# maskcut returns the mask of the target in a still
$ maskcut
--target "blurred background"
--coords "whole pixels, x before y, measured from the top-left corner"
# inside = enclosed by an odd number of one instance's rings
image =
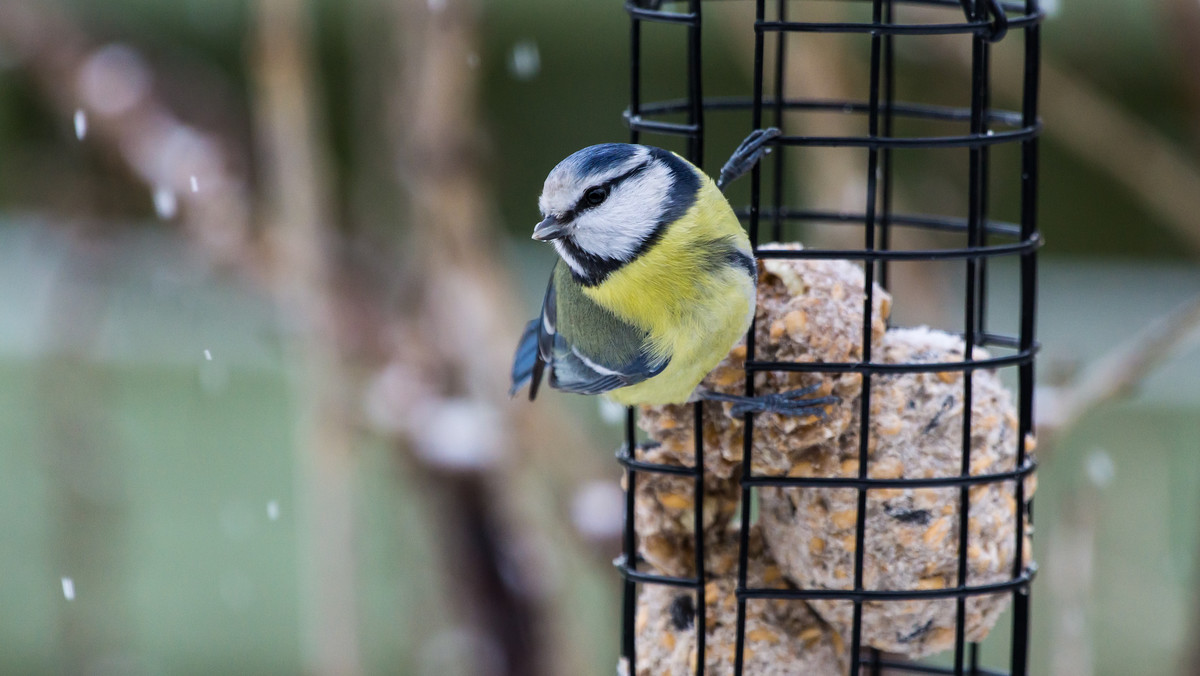
[[[617,653],[621,495],[613,452],[622,435],[594,400],[549,393],[533,405],[506,397],[508,360],[523,321],[536,311],[553,253],[528,241],[543,176],[559,159],[587,144],[628,139],[620,114],[628,101],[628,19],[619,2],[535,0],[0,0],[0,674],[612,674]],[[1193,0],[1047,0],[1044,36],[1040,289],[1039,489],[1036,502],[1033,674],[1199,674],[1200,351],[1195,340],[1200,309],[1200,6]],[[752,2],[715,2],[705,28],[706,95],[748,92]],[[868,52],[847,39],[794,49],[797,95],[861,96]],[[939,100],[939,86],[968,78],[964,41],[898,42],[901,96],[964,106],[965,100]],[[899,201],[947,214],[964,208],[965,163],[900,161]],[[897,275],[897,321],[955,328],[954,271]],[[817,160],[796,164],[789,187],[814,204],[861,203],[858,173]],[[681,40],[646,36],[647,98],[683,94]],[[1019,110],[1020,37],[995,50],[995,103]],[[713,115],[706,159],[711,172],[733,148],[749,121]],[[1014,270],[998,265],[990,280],[996,317],[1016,317]],[[860,18],[863,3],[793,2],[793,16]],[[1017,185],[997,177],[992,212],[1016,219]]]

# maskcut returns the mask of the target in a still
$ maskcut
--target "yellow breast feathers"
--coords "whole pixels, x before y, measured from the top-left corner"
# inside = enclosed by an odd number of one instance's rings
[[[667,225],[659,241],[635,259],[613,272],[603,283],[583,290],[589,297],[624,320],[648,332],[653,356],[672,359],[666,370],[647,381],[611,392],[610,396],[620,403],[675,403],[685,401],[698,383],[727,353],[748,328],[754,313],[755,281],[749,241],[730,206],[711,179],[701,173],[701,185],[696,201],[679,220]]]

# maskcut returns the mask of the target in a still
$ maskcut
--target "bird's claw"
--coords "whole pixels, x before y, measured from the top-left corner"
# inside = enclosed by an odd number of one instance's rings
[[[744,139],[721,169],[717,184],[722,191],[732,182],[750,171],[759,160],[771,150],[769,144],[781,135],[781,131],[773,126],[765,129],[757,129]]]
[[[808,397],[821,388],[820,383],[807,387],[794,390],[751,397],[724,394],[712,392],[705,392],[702,398],[732,403],[730,414],[736,417],[751,413],[774,413],[779,415],[796,416],[814,415],[823,420],[829,418],[824,406],[840,402],[840,397],[829,395],[817,397]]]

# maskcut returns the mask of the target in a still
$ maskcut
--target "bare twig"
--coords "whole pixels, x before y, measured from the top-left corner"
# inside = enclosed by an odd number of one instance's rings
[[[327,226],[331,221],[328,183],[322,169],[329,164],[314,113],[316,97],[306,4],[297,0],[260,0],[254,42],[257,125],[264,177],[267,229],[275,252],[274,287],[282,306],[299,328],[294,344],[305,378],[296,449],[304,521],[302,569],[307,597],[304,616],[308,671],[314,674],[348,676],[361,672],[357,603],[357,568],[355,538],[355,417],[347,407],[351,383],[345,368],[347,358],[339,341],[337,303]]]
[[[1102,170],[1133,193],[1145,208],[1155,215],[1194,251],[1200,251],[1200,169],[1195,160],[1150,125],[1128,113],[1117,103],[1102,94],[1084,79],[1051,62],[1043,62],[1042,87],[1049,94],[1043,97],[1044,114],[1047,119],[1061,121],[1048,127],[1047,134]],[[1016,83],[1005,83],[1005,89],[1015,93]],[[1132,170],[1130,159],[1137,157],[1136,170]]]
[[[330,197],[318,121],[312,118],[314,93],[302,4],[293,0],[260,0],[254,44],[257,125],[264,204],[254,204],[247,180],[217,134],[187,126],[147,85],[153,75],[132,45],[105,52],[51,2],[0,1],[0,39],[30,72],[66,126],[76,109],[83,108],[90,123],[86,142],[101,145],[151,191],[164,189],[177,199],[180,221],[194,244],[272,290],[298,331],[293,342],[305,379],[298,453],[302,484],[296,493],[307,500],[306,582],[310,585],[305,631],[309,670],[323,675],[361,672],[355,625],[351,474],[359,385],[346,365],[361,364],[366,372],[401,374],[391,380],[427,413],[466,403],[477,416],[459,428],[481,430],[507,451],[482,473],[452,476],[424,465],[421,483],[435,507],[447,506],[470,518],[448,518],[431,526],[447,560],[473,569],[474,580],[460,588],[464,605],[489,598],[482,621],[522,660],[510,664],[513,673],[581,673],[588,668],[577,651],[546,657],[547,636],[569,622],[560,599],[532,592],[499,573],[512,562],[512,544],[554,538],[557,547],[527,548],[554,557],[586,551],[564,515],[575,484],[617,471],[551,398],[534,405],[506,398],[506,371],[521,318],[507,274],[500,270],[476,154],[475,81],[466,55],[475,48],[473,14],[455,15],[470,3],[405,3],[407,83],[396,89],[407,108],[401,157],[411,205],[411,268],[421,270],[420,315],[398,318],[373,269],[395,275],[401,261],[366,270],[338,265],[343,242],[332,240]],[[91,63],[132,93],[117,110],[74,90]],[[388,429],[409,446],[443,442],[433,424]],[[528,583],[552,579],[533,557],[516,567]],[[262,236],[252,235],[252,213],[262,214]],[[191,177],[196,175],[200,193],[191,192]]]
[[[189,125],[167,107],[155,93],[152,70],[134,47],[122,44],[98,45],[52,0],[6,0],[0,3],[0,42],[24,67],[67,125],[77,110],[87,119],[87,142],[103,145],[166,206],[160,209],[169,218],[177,207],[184,226],[209,256],[222,264],[239,265],[241,272],[252,273],[261,266],[251,232],[251,205],[248,185],[229,149],[230,144],[212,132]]]
[[[481,226],[490,220],[478,167],[479,127],[476,121],[477,81],[464,56],[476,47],[476,5],[468,1],[449,1],[436,6],[423,2],[400,3],[407,53],[396,109],[402,184],[408,195],[412,250],[421,253],[408,262],[420,271],[418,320],[421,339],[436,356],[432,378],[438,388],[423,398],[419,421],[409,427],[412,442],[426,462],[440,508],[438,530],[460,630],[467,630],[502,653],[501,661],[475,654],[471,672],[499,676],[552,673],[537,633],[541,608],[501,573],[506,568],[519,579],[535,574],[536,559],[515,566],[509,543],[519,540],[520,525],[503,493],[517,485],[503,456],[512,452],[510,426],[503,424],[504,369],[497,367],[507,362],[505,335],[517,335],[517,327],[509,327],[515,308],[489,243],[492,232]],[[476,433],[453,429],[471,420],[479,427]],[[452,423],[453,411],[472,411]]]
[[[1042,58],[1040,112],[1047,122],[1045,133],[1128,189],[1146,209],[1155,215],[1194,251],[1200,251],[1200,168],[1196,160],[1146,122],[1127,112],[1121,104],[1102,93],[1084,78],[1049,59]],[[1021,101],[1023,68],[999,63],[993,67],[993,89],[997,100]],[[952,56],[959,65],[969,65],[970,54],[963,43],[933,41],[927,45],[938,47],[938,54]]]
[[[414,445],[461,454],[464,445],[488,449],[478,471],[447,475],[430,453],[424,455],[445,509],[440,513],[447,569],[460,596],[458,619],[502,648],[508,660],[501,673],[495,665],[479,665],[480,673],[528,674],[583,673],[590,669],[580,652],[554,648],[571,644],[558,635],[576,622],[559,596],[546,594],[554,569],[562,569],[583,544],[562,515],[569,512],[565,504],[546,504],[546,492],[554,500],[570,500],[553,492],[605,474],[604,457],[548,396],[534,404],[508,398],[508,367],[526,310],[519,310],[516,293],[498,258],[494,211],[481,174],[481,132],[477,117],[478,73],[467,56],[477,49],[478,4],[470,0],[448,0],[442,3],[409,0],[396,4],[405,51],[402,86],[396,87],[394,141],[401,168],[400,180],[409,204],[411,266],[420,296],[415,327],[432,358],[424,367],[436,389],[425,398],[425,411],[472,409],[484,440],[426,421],[408,428]],[[509,570],[507,583],[496,573]],[[445,448],[452,439],[460,448]]]
[[[1152,323],[1138,334],[1087,367],[1075,381],[1058,392],[1053,401],[1039,413],[1039,452],[1052,447],[1054,442],[1070,430],[1089,412],[1103,404],[1129,394],[1200,327],[1200,297],[1197,297],[1166,317]]]

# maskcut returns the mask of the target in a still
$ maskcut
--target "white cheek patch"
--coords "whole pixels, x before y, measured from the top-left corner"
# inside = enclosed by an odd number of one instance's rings
[[[628,260],[654,231],[662,215],[672,182],[669,169],[661,163],[655,162],[643,172],[619,184],[603,204],[580,214],[572,230],[572,236],[579,248],[594,255],[609,259]]]

